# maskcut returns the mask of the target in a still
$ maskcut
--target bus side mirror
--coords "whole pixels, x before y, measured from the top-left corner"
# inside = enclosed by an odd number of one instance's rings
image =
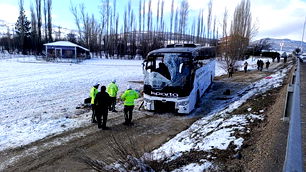
[[[182,73],[182,69],[184,64],[182,62],[179,67],[179,73]]]
[[[145,75],[145,69],[146,71],[145,66],[146,61],[145,60],[142,64],[143,75],[144,73]]]

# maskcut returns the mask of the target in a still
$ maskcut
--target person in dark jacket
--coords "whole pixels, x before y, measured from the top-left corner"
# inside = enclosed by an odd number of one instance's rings
[[[264,66],[264,64],[263,60],[260,60],[260,68],[259,66],[260,71],[262,71]]]
[[[272,58],[272,62],[274,62],[276,57],[276,56],[273,55]]]
[[[245,60],[244,67],[244,72],[247,73],[248,62],[246,61]]]
[[[231,77],[232,77],[234,70],[234,68],[232,64],[230,64],[228,68],[229,79]]]
[[[287,55],[285,55],[284,58],[284,63],[288,62],[287,61]]]
[[[270,64],[269,59],[266,63],[266,69],[268,69]]]
[[[111,104],[111,99],[109,95],[106,91],[106,87],[105,86],[101,86],[101,91],[98,93],[97,94],[95,98],[96,114],[98,124],[98,128],[102,128],[104,130],[109,129],[106,125],[108,114],[108,109],[110,102]],[[101,123],[101,119],[103,116],[102,125]]]
[[[277,63],[281,62],[280,61],[280,56],[278,54],[277,59]]]
[[[261,64],[259,58],[257,61],[257,69],[260,70],[260,66]]]

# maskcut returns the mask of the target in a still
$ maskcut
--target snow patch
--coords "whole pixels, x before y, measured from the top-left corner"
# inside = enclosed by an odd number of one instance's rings
[[[237,131],[244,131],[249,122],[246,120],[257,116],[252,114],[253,115],[234,115],[226,119],[222,118],[215,120],[209,121],[211,117],[205,117],[200,120],[195,122],[190,128],[180,133],[175,137],[157,149],[152,152],[153,159],[158,160],[171,159],[175,159],[184,152],[190,152],[191,150],[200,151],[204,151],[209,152],[213,150],[213,149],[226,150],[231,143],[233,142],[237,149],[240,149],[242,140],[240,138],[236,138],[233,134]]]
[[[173,170],[172,172],[202,172],[206,169],[209,169],[214,167],[212,163],[206,160],[202,160],[203,163],[199,164],[200,163],[192,163],[183,167],[182,167],[178,169]]]

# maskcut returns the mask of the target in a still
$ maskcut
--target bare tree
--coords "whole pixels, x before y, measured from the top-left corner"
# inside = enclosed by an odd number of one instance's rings
[[[196,42],[200,42],[200,38],[201,34],[202,23],[203,9],[200,9],[199,12],[197,22],[197,31],[196,38]]]
[[[171,9],[170,24],[170,44],[172,40],[172,35],[173,31],[172,30],[173,22],[174,8],[174,0],[172,0],[171,5]]]
[[[189,10],[189,4],[187,0],[182,0],[181,4],[180,13],[179,28],[180,37],[179,38],[181,42],[182,38],[182,35],[185,35],[185,33],[187,26],[187,22]]]
[[[101,39],[101,29],[102,29],[101,25],[95,18],[93,14],[91,16],[85,11],[85,7],[84,4],[80,4],[78,8],[72,4],[71,5],[71,10],[74,16],[75,20],[77,26],[79,31],[80,43],[84,46],[88,48],[93,52],[97,52],[100,51]]]
[[[110,26],[111,32],[110,39],[111,37],[110,43],[111,47],[110,48],[111,54],[113,57],[116,51],[117,43],[116,23],[116,16],[117,10],[116,12],[117,6],[116,8],[117,2],[116,0],[113,0],[112,9],[111,22],[111,26]]]
[[[237,60],[243,59],[244,56],[250,41],[251,37],[255,30],[254,27],[251,22],[250,1],[248,0],[242,0],[240,4],[239,3],[235,9],[233,20],[232,20],[229,34],[228,35],[227,28],[227,23],[226,18],[227,14],[223,16],[225,16],[223,20],[223,35],[221,47],[221,51],[227,65],[232,64],[234,67]]]
[[[143,18],[143,22],[142,20],[143,27],[142,28],[144,32],[145,29],[145,23],[146,23],[145,19],[146,15],[145,17],[146,9],[145,2],[143,2],[143,17],[142,15]]]
[[[156,16],[156,29],[155,29],[158,33],[159,29],[159,25],[158,27],[159,23],[159,10],[160,0],[158,0],[157,3],[157,9],[156,13],[157,11]]]
[[[108,49],[109,45],[109,41],[110,27],[110,17],[111,11],[110,2],[109,0],[105,0],[105,5],[106,9],[105,7],[106,13],[106,37],[104,37],[105,41],[104,42],[105,50]],[[108,53],[109,53],[107,50],[106,56],[108,59]]]
[[[201,18],[200,21],[201,19],[200,30],[200,37],[205,38],[205,33],[204,18],[204,12],[203,10],[201,14]],[[202,43],[205,43],[203,41],[205,40],[202,40]]]
[[[227,9],[225,9],[223,17],[222,30],[222,34],[221,43],[220,52],[222,60],[224,60],[226,62],[226,66],[223,67],[226,71],[230,64],[232,64],[232,61],[229,55],[229,38],[227,29],[228,25],[228,14]]]
[[[138,20],[139,27],[138,30],[140,34],[142,31],[141,27],[142,29],[142,10],[141,12],[142,8],[142,0],[139,0],[139,7],[138,11],[139,15],[139,20],[138,18],[139,22]],[[141,37],[139,36],[138,35],[139,40],[137,41],[140,41]]]
[[[119,21],[119,14],[116,15],[115,28],[115,47],[117,50],[118,44],[118,35]],[[118,55],[118,50],[117,53]]]
[[[83,34],[82,31],[81,26],[79,13],[76,5],[75,5],[71,2],[70,6],[70,10],[72,13],[74,17],[74,22],[76,25],[78,29],[78,32],[79,40],[81,40]]]
[[[106,8],[106,33],[108,36],[110,29],[109,30],[110,27],[110,12],[111,14],[110,4],[109,0],[105,0],[106,6],[105,4]]]
[[[236,7],[234,14],[234,17],[231,24],[231,43],[233,48],[235,48],[233,52],[232,53],[232,58],[238,59],[242,59],[244,56],[245,51],[246,51],[250,41],[252,32],[254,31],[254,26],[252,29],[252,21],[250,9],[250,1],[248,0],[242,0],[240,4]]]
[[[117,11],[116,12],[117,6],[117,1],[115,0],[113,0],[113,20],[114,18],[113,23],[115,26],[115,22]]]
[[[148,8],[147,21],[147,31],[150,32],[151,30],[152,16],[151,6],[152,2],[153,1],[149,0],[148,4]]]
[[[212,1],[210,0],[208,4],[208,8],[207,23],[207,37],[205,37],[209,40],[211,37],[210,36],[211,28],[212,14]],[[208,41],[207,43],[209,43]]]
[[[160,26],[160,31],[162,34],[162,39],[165,40],[166,40],[164,37],[165,30],[164,29],[164,0],[162,0],[161,5],[161,11]]]
[[[107,12],[109,7],[106,1],[105,0],[101,0],[101,3],[102,5],[100,9],[100,28],[101,26],[100,33],[100,41],[99,41],[101,45],[100,49],[102,49],[102,43],[104,46],[104,52],[106,52],[106,46],[107,42],[106,44],[107,28]],[[100,57],[102,57],[101,51],[100,53]],[[103,43],[104,40],[104,45]],[[107,55],[106,57],[108,57]]]
[[[35,0],[36,4],[36,12],[37,18],[36,16],[37,20],[37,24],[38,38],[38,42],[40,46],[41,40],[41,30],[42,24],[41,5],[41,0]]]
[[[213,30],[213,38],[212,36],[213,40],[217,39],[216,30],[216,22],[217,18],[215,15],[214,19]]]
[[[132,20],[133,16],[133,11],[131,7],[131,0],[129,0],[128,2],[127,13],[128,11],[128,16],[127,20],[128,18],[127,32],[128,32],[132,31],[133,25],[133,18]]]
[[[48,42],[48,38],[47,25],[47,2],[46,1],[48,0],[43,0],[43,8],[44,22],[44,31],[45,41]]]
[[[47,5],[48,21],[48,40],[52,42],[53,41],[52,34],[52,11],[51,13],[52,9],[52,0],[47,0]]]
[[[175,38],[174,42],[177,42],[178,38],[177,33],[178,35],[178,22],[179,12],[179,8],[178,6],[175,13],[174,26],[174,32]]]
[[[31,39],[32,43],[31,43],[34,50],[37,51],[37,44],[38,46],[37,37],[37,21],[36,16],[32,2],[30,7],[31,17]]]

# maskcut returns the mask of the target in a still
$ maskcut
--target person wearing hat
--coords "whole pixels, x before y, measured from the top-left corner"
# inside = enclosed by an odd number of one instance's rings
[[[124,102],[124,110],[125,120],[124,124],[127,125],[131,125],[133,109],[134,109],[134,100],[138,98],[139,96],[138,92],[137,92],[134,90],[132,88],[129,84],[127,87],[127,90],[122,94],[121,98]]]
[[[118,86],[116,85],[116,81],[114,78],[111,83],[107,86],[107,92],[109,95],[111,99],[111,102],[109,106],[109,110],[113,112],[118,112],[115,110],[116,100],[118,90]]]
[[[95,104],[94,102],[96,109],[96,116],[98,124],[98,128],[101,129],[105,130],[109,129],[106,125],[108,113],[108,109],[110,102],[110,97],[108,93],[106,93],[106,88],[105,86],[101,86],[101,91],[98,93],[97,94],[95,98]],[[103,118],[102,121],[102,125],[101,122],[101,118]]]
[[[97,83],[91,88],[90,93],[91,100],[92,114],[92,123],[96,123],[97,121],[95,115],[95,106],[94,101],[96,96],[99,91],[98,92],[99,83]]]

